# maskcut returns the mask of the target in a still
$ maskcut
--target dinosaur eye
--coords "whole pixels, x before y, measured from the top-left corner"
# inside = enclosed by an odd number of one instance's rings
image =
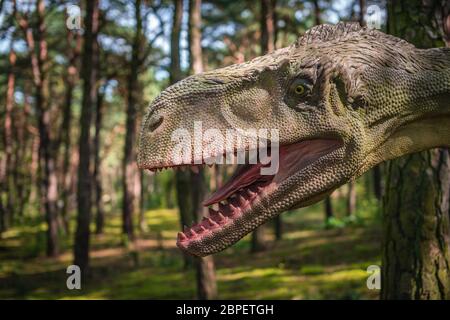
[[[284,102],[290,107],[299,109],[299,105],[306,103],[310,94],[311,94],[313,87],[313,82],[308,78],[302,77],[298,77],[291,82],[287,88],[285,97],[284,98]]]
[[[295,86],[294,92],[298,95],[302,95],[304,94],[306,90],[304,85],[300,84],[299,84]]]
[[[311,83],[306,79],[300,78],[302,79],[297,79],[291,84],[290,89],[294,96],[299,97],[303,97],[307,95],[310,91],[311,87]]]

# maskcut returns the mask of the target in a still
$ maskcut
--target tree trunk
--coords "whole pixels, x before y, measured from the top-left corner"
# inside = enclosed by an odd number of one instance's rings
[[[441,10],[442,22],[443,38],[446,47],[450,48],[450,5],[449,1],[441,0],[442,6]],[[450,218],[450,198],[449,200],[449,204],[448,208],[449,220]],[[448,188],[450,189],[450,182]],[[450,152],[449,148],[447,150]],[[450,229],[449,232],[450,234]]]
[[[442,6],[441,10],[442,22],[443,39],[446,45],[446,47],[450,47],[450,4],[449,2],[445,0],[441,0]]]
[[[90,162],[91,156],[90,151],[90,132],[92,111],[95,107],[97,96],[97,85],[96,87],[98,60],[96,61],[98,47],[97,38],[99,15],[98,0],[85,1],[86,13],[84,24],[85,28],[81,75],[83,80],[83,93],[80,123],[79,154],[78,180],[77,187],[77,205],[78,209],[77,218],[77,227],[75,236],[74,253],[74,264],[81,268],[83,276],[87,276],[89,264],[90,223],[91,217],[91,184]]]
[[[47,246],[46,250],[47,256],[57,256],[59,251],[58,244],[57,202],[57,194],[56,155],[50,135],[50,116],[48,108],[48,99],[49,93],[47,71],[44,66],[47,61],[48,55],[47,43],[45,38],[46,26],[44,21],[45,17],[45,2],[42,0],[38,0],[36,4],[36,27],[38,32],[34,33],[29,25],[28,17],[19,16],[19,12],[17,10],[16,1],[13,1],[14,13],[18,21],[21,28],[24,32],[30,54],[34,86],[35,86],[35,104],[39,136],[39,157],[38,161],[39,169],[39,179],[40,201],[41,208],[44,212],[47,225]]]
[[[101,164],[100,151],[100,135],[104,110],[104,94],[99,91],[97,94],[97,99],[95,117],[95,133],[93,141],[94,163],[93,175],[92,180],[94,187],[93,186],[95,197],[94,202],[94,206],[96,210],[95,223],[95,234],[103,234],[105,216],[102,201],[102,182],[100,168]]]
[[[272,52],[275,50],[275,0],[261,0],[260,4],[261,6],[260,26],[261,32],[261,53],[264,54]],[[266,229],[266,225],[261,225],[252,233],[251,246],[250,252],[254,253],[264,251],[266,248]],[[277,215],[274,219],[274,227],[275,235],[277,240],[281,239],[282,235],[281,233],[282,227],[281,215]]]
[[[180,39],[181,27],[183,16],[183,0],[174,0],[174,9],[171,39],[171,53],[170,76],[170,83],[173,84],[182,79],[182,75],[180,63]],[[192,215],[192,200],[189,192],[190,188],[190,176],[189,172],[177,170],[175,173],[175,184],[177,205],[179,209],[180,221],[181,227],[182,229],[193,221],[195,219]],[[186,269],[193,264],[193,260],[191,256],[186,253],[183,253],[184,261],[184,268]]]
[[[387,299],[450,299],[450,260],[449,219],[448,215],[450,179],[449,174],[450,167],[448,151],[437,149],[411,155],[390,162],[384,199],[383,220],[382,289],[380,298]],[[433,46],[434,40],[429,38],[427,32],[423,26],[418,24],[418,15],[429,16],[422,2],[418,0],[412,2],[404,0],[390,3],[388,7],[388,29],[390,33],[401,37],[423,47]]]
[[[373,183],[374,194],[377,200],[381,200],[383,195],[382,179],[382,175],[381,173],[382,169],[382,164],[379,164],[372,169]]]
[[[203,57],[201,43],[202,34],[201,33],[201,0],[189,0],[189,43],[190,63],[191,73],[197,74],[203,72]],[[202,258],[196,258],[197,290],[197,298],[203,300],[209,300],[217,298],[217,288],[213,255]],[[206,215],[205,208],[201,205],[204,199],[206,188],[204,174],[204,170],[201,168],[198,173],[191,172],[192,205],[192,215],[199,221]]]
[[[3,184],[2,192],[5,192],[6,196],[6,201],[4,207],[4,215],[3,220],[5,229],[9,227],[13,220],[15,203],[14,198],[15,193],[13,179],[13,138],[12,129],[13,125],[12,114],[14,102],[15,78],[15,74],[16,54],[13,47],[13,38],[11,41],[9,56],[9,65],[7,79],[7,85],[5,109],[4,137],[5,155],[2,184]],[[3,196],[0,192],[0,197]]]
[[[134,239],[133,217],[135,213],[135,204],[140,195],[135,193],[135,186],[137,171],[135,156],[136,124],[138,93],[138,76],[140,64],[140,54],[142,41],[144,41],[142,31],[141,0],[136,0],[134,5],[135,13],[136,28],[132,48],[132,58],[130,62],[130,72],[128,78],[128,101],[126,113],[127,115],[125,144],[123,168],[123,194],[122,229],[123,233],[127,235],[130,240]]]
[[[4,220],[5,216],[5,209],[3,203],[2,197],[0,197],[0,240],[1,240],[3,236],[3,232],[7,230],[6,229],[4,225],[5,224]],[[0,164],[1,166],[1,162]]]
[[[217,298],[217,288],[215,272],[214,260],[212,255],[201,258],[195,257],[197,288],[197,298],[201,300],[211,300]],[[206,208],[201,205],[204,198],[206,185],[203,170],[198,173],[191,172],[192,200],[192,212],[195,216],[195,221],[200,221],[206,214],[205,210]]]
[[[148,230],[147,221],[146,222],[145,211],[146,207],[145,206],[145,196],[144,192],[145,190],[144,186],[147,185],[144,183],[149,183],[149,181],[145,179],[144,173],[143,170],[139,170],[138,179],[139,177],[141,189],[140,187],[139,216],[139,222],[138,220],[139,227],[139,231],[141,234],[145,234]],[[153,183],[152,179],[149,184]]]
[[[31,164],[28,157],[33,152],[29,152],[32,147],[32,143],[33,137],[30,137],[29,130],[28,131],[31,112],[31,108],[29,90],[29,86],[25,85],[24,88],[24,101],[23,108],[18,121],[17,138],[17,145],[15,153],[15,180],[17,213],[21,219],[24,217],[24,208],[30,201],[31,186],[33,185],[31,176],[33,176],[28,172],[32,171]]]
[[[332,206],[331,197],[329,196],[327,196],[324,201],[325,215],[325,221],[327,221],[332,217],[334,216],[334,211]]]
[[[356,192],[355,183],[352,181],[347,184],[348,190],[346,207],[347,215],[349,217],[354,215],[356,208]]]
[[[180,39],[181,27],[183,16],[183,0],[174,0],[174,12],[172,25],[171,40],[171,52],[170,75],[170,83],[173,84],[179,81],[183,78],[181,71],[180,60]]]
[[[320,25],[322,23],[321,20],[321,9],[319,5],[319,0],[313,0],[314,14],[314,19],[315,25]]]
[[[366,4],[366,0],[359,0],[359,6],[360,10],[359,19],[359,23],[361,26],[365,26],[366,23],[365,22]]]
[[[262,54],[272,53],[275,49],[275,35],[276,25],[275,18],[276,0],[261,0],[261,15],[260,19],[261,19],[260,23],[261,27],[261,50]]]
[[[274,224],[275,240],[281,240],[283,235],[283,225],[281,215],[277,215],[274,219]]]
[[[261,252],[266,250],[267,249],[266,244],[265,233],[264,226],[260,225],[258,228],[253,231],[251,241],[251,245],[250,252],[253,253]]]
[[[381,298],[386,299],[450,299],[450,252],[448,204],[449,204],[449,177],[450,163],[447,151],[436,149],[430,152],[425,152],[404,157],[389,164],[387,186],[384,201],[384,211],[383,216],[384,226],[382,285]]]
[[[61,128],[61,146],[63,147],[62,162],[62,169],[60,182],[61,190],[61,198],[62,204],[60,213],[66,234],[70,233],[69,226],[69,196],[71,192],[71,177],[69,173],[70,167],[71,143],[72,106],[74,89],[75,89],[78,72],[77,67],[77,61],[80,53],[81,37],[77,36],[76,41],[77,43],[75,48],[71,48],[70,44],[74,39],[74,33],[68,29],[67,34],[67,43],[69,47],[68,52],[68,64],[65,81],[66,85],[66,89],[63,110],[63,118]]]

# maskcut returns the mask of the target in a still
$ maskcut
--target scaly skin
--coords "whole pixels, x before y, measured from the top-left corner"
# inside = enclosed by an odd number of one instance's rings
[[[225,136],[225,129],[236,128],[279,129],[280,146],[317,139],[331,145],[330,149],[284,179],[257,192],[256,200],[238,209],[238,214],[226,216],[224,208],[220,217],[213,211],[211,220],[206,219],[199,225],[179,235],[178,244],[180,248],[198,256],[203,256],[223,250],[274,216],[291,208],[307,206],[322,199],[336,188],[356,178],[377,164],[407,154],[435,147],[450,146],[450,50],[445,48],[421,50],[404,41],[375,30],[361,28],[355,24],[340,24],[314,27],[292,45],[248,62],[189,77],[164,90],[150,106],[143,122],[139,148],[138,163],[141,168],[152,169],[173,166],[172,153],[175,143],[171,141],[171,133],[180,127],[193,131],[194,121],[202,121],[203,129],[216,128]],[[299,83],[306,89],[304,94],[295,93]],[[194,154],[195,159],[201,158],[201,154]]]

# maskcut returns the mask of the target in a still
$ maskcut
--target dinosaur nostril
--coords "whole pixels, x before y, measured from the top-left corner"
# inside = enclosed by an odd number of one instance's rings
[[[162,124],[163,120],[163,116],[158,116],[160,117],[155,117],[150,119],[148,125],[148,127],[151,133],[152,132],[154,131]]]

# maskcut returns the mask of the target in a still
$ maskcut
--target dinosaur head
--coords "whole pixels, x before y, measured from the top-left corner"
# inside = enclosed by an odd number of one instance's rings
[[[436,49],[420,50],[402,40],[352,24],[339,24],[335,26],[323,25],[312,29],[292,45],[248,62],[188,77],[163,91],[150,106],[142,124],[138,158],[140,168],[153,170],[185,166],[194,167],[219,160],[241,150],[254,151],[257,145],[237,143],[251,137],[264,141],[268,137],[270,151],[264,161],[242,165],[230,179],[203,204],[208,206],[218,204],[218,210],[211,209],[208,217],[178,235],[178,247],[194,255],[203,256],[225,249],[268,220],[286,210],[309,205],[322,199],[339,186],[357,177],[378,163],[408,153],[450,143],[448,94],[450,85],[449,52]],[[277,162],[275,172],[263,173],[273,162]],[[436,121],[447,120],[442,128],[435,128]],[[180,152],[180,142],[184,143],[184,153]]]

